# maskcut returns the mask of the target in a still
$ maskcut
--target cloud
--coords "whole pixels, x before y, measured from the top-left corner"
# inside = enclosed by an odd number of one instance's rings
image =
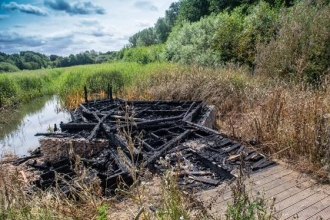
[[[39,16],[46,16],[48,15],[47,12],[35,6],[33,6],[29,4],[18,4],[15,2],[11,2],[8,4],[3,3],[2,5],[2,9],[10,11],[16,11],[16,10],[24,13],[31,14]]]
[[[115,29],[114,28],[108,25],[106,26],[102,25],[98,20],[86,20],[88,19],[80,21],[78,25],[79,29],[80,30],[75,33],[87,35],[98,37],[112,36],[114,35],[112,30],[110,30],[110,28],[113,29]]]
[[[97,20],[86,20],[88,19],[80,21],[78,26],[99,26],[100,24],[101,23]]]
[[[134,3],[134,6],[141,9],[146,10],[154,11],[158,11],[158,8],[151,3],[152,2],[146,1],[138,1]]]
[[[42,39],[38,36],[24,36],[19,34],[15,32],[0,32],[0,46],[1,44],[0,48],[3,49],[14,48],[24,46],[33,47],[42,46],[43,44]]]
[[[106,13],[105,9],[99,6],[94,5],[92,2],[75,2],[71,4],[68,1],[64,0],[45,0],[44,2],[45,6],[46,6],[54,10],[61,11],[63,11],[71,15],[82,14],[80,15],[95,14],[104,14]]]
[[[151,23],[149,21],[145,20],[138,20],[134,22],[135,26],[142,27],[147,27],[151,26]]]
[[[30,35],[24,35],[14,32],[8,32],[0,31],[0,51],[3,51],[7,53],[17,53],[21,51],[30,50],[47,54],[51,53],[58,54],[68,54],[67,49],[68,51],[68,45],[71,45],[74,41],[74,33],[69,33],[59,34],[50,36]]]
[[[0,20],[3,20],[9,18],[9,16],[8,15],[4,15],[0,14]]]

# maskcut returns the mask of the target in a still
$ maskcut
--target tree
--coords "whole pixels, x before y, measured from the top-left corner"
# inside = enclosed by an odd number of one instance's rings
[[[166,41],[171,30],[171,26],[170,28],[168,21],[167,22],[166,18],[159,18],[156,23],[154,29],[156,40],[157,43],[162,43],[166,42]]]
[[[140,31],[129,38],[130,46],[130,47],[145,46],[149,46],[157,43],[156,37],[154,32],[154,28],[150,27],[151,28],[147,28],[141,31]]]
[[[179,15],[179,20],[182,21],[186,20],[190,22],[194,22],[198,21],[204,16],[206,16],[210,14],[210,9],[209,11],[210,5],[209,0],[181,0],[180,4]]]
[[[180,7],[180,2],[174,2],[173,4],[172,2],[168,10],[166,10],[165,14],[165,18],[168,23],[169,27],[172,28],[175,24],[179,13]]]

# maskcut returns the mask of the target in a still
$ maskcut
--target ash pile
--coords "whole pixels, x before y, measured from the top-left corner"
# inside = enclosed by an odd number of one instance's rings
[[[54,178],[57,174],[65,176],[66,182],[74,179],[76,175],[74,168],[78,158],[80,163],[88,169],[91,175],[96,176],[101,181],[101,185],[106,192],[117,188],[119,181],[132,182],[131,172],[134,167],[144,168],[154,172],[162,172],[170,168],[174,169],[178,174],[179,185],[186,189],[201,190],[209,189],[217,186],[226,180],[233,179],[241,163],[247,164],[252,172],[274,164],[263,155],[239,143],[212,129],[215,119],[215,106],[206,106],[204,101],[128,101],[120,99],[105,99],[82,103],[78,108],[71,112],[72,122],[60,124],[61,132],[37,134],[45,137],[40,140],[41,159],[35,160],[34,156],[20,159],[19,163],[25,162],[40,173],[34,185],[46,189],[60,183]],[[244,162],[240,157],[243,152],[245,156]]]

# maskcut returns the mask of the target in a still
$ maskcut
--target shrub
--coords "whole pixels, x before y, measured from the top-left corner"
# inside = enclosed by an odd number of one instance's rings
[[[169,37],[168,41],[166,43],[165,56],[168,61],[172,61],[177,62],[183,64],[196,64],[205,66],[208,65],[216,65],[218,62],[218,55],[214,49],[212,44],[214,37],[214,31],[216,27],[216,22],[217,18],[214,16],[208,16],[210,17],[203,18],[198,22],[194,23],[184,22],[181,28],[177,27],[173,30]]]
[[[14,65],[10,63],[6,62],[0,62],[0,73],[3,72],[16,72],[20,70]]]
[[[258,53],[256,59],[256,73],[271,76],[277,76],[298,81],[302,80],[313,84],[317,84],[322,76],[330,73],[330,36],[329,32],[330,28],[330,5],[321,1],[312,4],[310,1],[305,1],[296,4],[295,6],[283,13],[280,17],[280,29],[278,35],[269,42],[260,43],[258,47]]]

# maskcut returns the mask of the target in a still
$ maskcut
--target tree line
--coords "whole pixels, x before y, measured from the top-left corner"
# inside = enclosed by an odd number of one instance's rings
[[[71,54],[68,56],[64,56],[52,55],[48,56],[37,52],[29,51],[23,51],[19,53],[9,54],[4,53],[0,51],[0,72],[15,72],[21,70],[32,70],[46,68],[65,67],[77,65],[91,64],[102,63],[114,59],[116,52],[108,52],[104,53],[91,50],[92,51],[87,51],[76,54]]]

